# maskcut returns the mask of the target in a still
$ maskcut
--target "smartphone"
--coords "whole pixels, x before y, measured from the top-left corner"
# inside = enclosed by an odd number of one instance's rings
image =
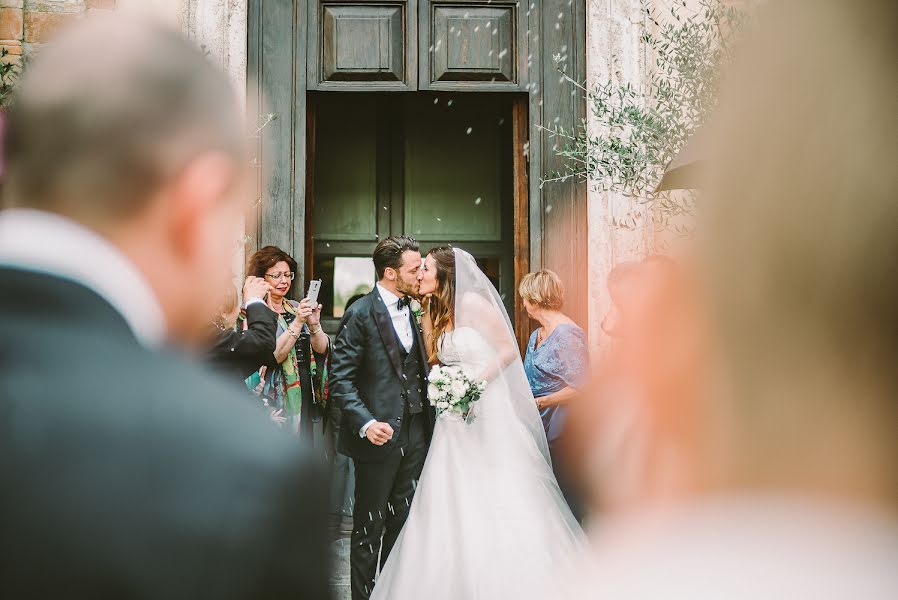
[[[321,286],[322,280],[311,280],[306,298],[310,301],[310,303],[313,309],[317,307],[317,301],[319,294]]]

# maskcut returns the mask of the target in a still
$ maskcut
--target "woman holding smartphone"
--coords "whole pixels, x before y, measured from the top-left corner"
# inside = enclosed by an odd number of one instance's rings
[[[293,284],[298,263],[288,254],[275,246],[266,246],[253,254],[249,259],[247,275],[263,278],[271,287],[267,297],[267,306],[279,316],[275,348],[261,375],[262,393],[272,407],[283,410],[287,427],[312,446],[323,447],[327,396],[328,365],[330,341],[320,325],[321,305],[307,298],[297,302],[286,298]]]

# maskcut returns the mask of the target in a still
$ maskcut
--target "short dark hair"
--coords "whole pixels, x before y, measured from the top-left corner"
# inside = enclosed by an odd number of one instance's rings
[[[404,236],[391,236],[379,242],[374,250],[373,257],[374,264],[378,280],[383,280],[386,268],[399,269],[402,265],[402,255],[407,251],[412,251],[419,252],[420,248],[419,244],[414,238]]]
[[[267,271],[276,264],[282,261],[287,263],[291,272],[297,272],[297,262],[286,252],[275,246],[265,246],[251,255],[248,261],[246,273],[247,276],[264,277]]]

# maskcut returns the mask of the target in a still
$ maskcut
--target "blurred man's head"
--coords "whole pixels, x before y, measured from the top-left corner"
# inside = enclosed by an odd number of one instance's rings
[[[245,205],[239,201],[245,162],[241,108],[227,77],[208,62],[201,50],[175,32],[146,22],[112,16],[88,19],[65,32],[39,53],[20,82],[8,119],[3,206],[35,209],[56,213],[91,228],[123,250],[145,276],[159,298],[173,337],[191,337],[194,322],[209,321],[203,316],[214,312],[229,278],[235,241]]]

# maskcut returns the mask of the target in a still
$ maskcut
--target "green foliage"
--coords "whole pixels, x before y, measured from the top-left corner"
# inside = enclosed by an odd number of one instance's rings
[[[556,152],[565,159],[565,167],[560,172],[552,173],[543,183],[574,178],[588,181],[599,190],[617,192],[645,201],[665,223],[678,214],[692,214],[691,200],[654,192],[665,168],[694,132],[717,107],[721,74],[732,59],[735,42],[743,30],[746,20],[743,12],[718,0],[700,0],[698,10],[692,10],[682,1],[671,3],[662,11],[645,7],[647,30],[641,39],[655,63],[645,87],[611,81],[601,82],[588,89],[562,74],[572,83],[584,90],[592,117],[590,128],[584,121],[579,132],[567,132],[557,127],[543,129],[563,144]],[[636,221],[631,217],[618,224],[625,226]]]
[[[0,48],[0,108],[8,106],[16,82],[20,74],[21,70],[19,66],[11,60],[9,52],[6,48]]]

